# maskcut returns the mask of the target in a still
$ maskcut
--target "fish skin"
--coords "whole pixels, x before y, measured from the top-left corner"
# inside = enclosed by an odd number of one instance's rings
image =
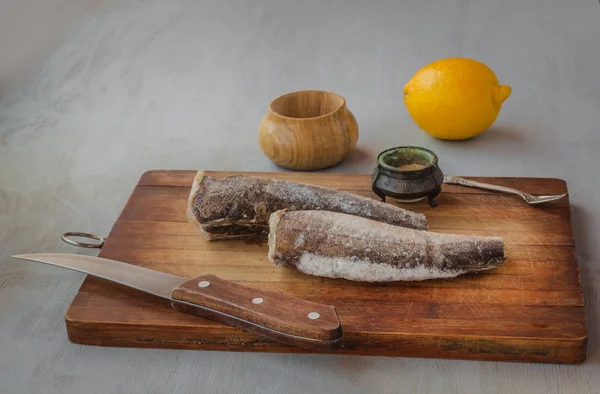
[[[268,223],[270,214],[278,210],[318,210],[338,212],[361,216],[395,225],[408,227],[420,230],[427,230],[427,221],[424,215],[410,211],[366,197],[329,188],[288,181],[241,175],[218,178],[207,176],[203,171],[199,171],[194,180],[188,200],[187,216],[190,223],[196,226],[202,236],[208,240],[227,239],[267,238],[269,227]]]
[[[479,272],[496,268],[505,261],[503,239],[498,237],[469,236],[420,231],[386,224],[368,219],[340,213],[320,211],[290,211],[282,210],[272,214],[270,220],[269,250],[268,261],[277,266],[290,267],[311,275],[368,282],[411,281],[446,278],[451,278],[471,272]]]

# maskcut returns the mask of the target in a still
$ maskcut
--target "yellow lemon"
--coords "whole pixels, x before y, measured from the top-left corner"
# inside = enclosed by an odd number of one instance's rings
[[[404,87],[404,100],[409,113],[418,126],[429,134],[440,139],[459,140],[471,138],[487,130],[494,122],[498,115],[502,104],[511,94],[511,86],[501,86],[492,70],[482,63],[473,59],[461,58],[448,58],[436,61],[420,69]]]

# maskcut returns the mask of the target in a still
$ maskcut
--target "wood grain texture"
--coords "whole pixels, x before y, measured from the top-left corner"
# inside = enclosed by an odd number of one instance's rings
[[[267,114],[263,118],[259,126],[259,144],[264,154],[275,163],[283,167],[296,170],[317,170],[332,166],[343,160],[355,147],[358,137],[358,125],[352,113],[347,107],[344,98],[332,92],[310,90],[287,93],[274,99],[269,105]]]
[[[265,291],[279,292],[311,301],[335,306],[344,331],[341,347],[331,353],[565,363],[580,363],[586,358],[587,330],[567,199],[536,207],[528,206],[515,196],[502,196],[460,187],[446,187],[438,199],[439,207],[431,208],[425,203],[412,204],[407,208],[427,215],[431,231],[505,236],[507,261],[498,269],[486,274],[472,274],[449,280],[371,284],[308,276],[291,269],[273,267],[267,260],[266,241],[204,241],[185,219],[186,199],[195,171],[154,171],[143,175],[108,237],[100,256],[188,277],[209,274]],[[175,312],[165,301],[88,276],[66,314],[69,338],[76,343],[95,345],[276,352],[308,352],[303,349],[285,346],[220,323]],[[251,173],[258,176],[274,177],[324,185],[370,196],[370,175],[307,174],[299,173]],[[564,181],[548,179],[485,178],[487,182],[512,186],[534,194],[567,193]],[[233,173],[206,172],[213,176],[225,176]]]
[[[184,301],[208,308],[214,311],[175,302],[170,303],[176,311],[193,314],[246,330],[279,342],[308,349],[321,350],[330,350],[338,347],[342,336],[342,329],[334,307],[304,300],[281,293],[270,292],[226,281],[214,275],[204,275],[189,280],[176,287],[172,293],[172,299]],[[310,314],[318,314],[314,319],[309,318]],[[206,287],[200,287],[203,282]],[[213,311],[223,312],[225,315]]]

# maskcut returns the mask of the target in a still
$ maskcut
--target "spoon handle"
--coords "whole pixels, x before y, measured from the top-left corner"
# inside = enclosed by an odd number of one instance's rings
[[[486,190],[506,193],[513,194],[526,198],[527,194],[518,190],[512,188],[496,185],[470,180],[465,179],[457,176],[451,175],[445,175],[444,179],[444,183],[449,184],[454,184],[463,186],[468,187],[481,189]]]

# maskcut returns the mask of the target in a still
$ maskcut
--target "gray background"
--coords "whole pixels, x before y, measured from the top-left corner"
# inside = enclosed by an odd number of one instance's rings
[[[599,383],[598,292],[600,285],[600,215],[598,176],[600,140],[600,5],[594,0],[287,1],[201,1],[1,0],[0,11],[0,393],[149,393],[192,392],[320,393],[324,392],[569,393],[597,392]],[[573,366],[399,358],[262,354],[89,347],[72,344],[66,338],[63,315],[85,276],[75,273],[11,259],[11,253],[61,251],[87,253],[59,242],[60,233],[73,230],[107,234],[143,171],[156,169],[276,170],[257,145],[257,126],[271,98],[287,91],[312,88],[332,90],[345,96],[361,127],[357,150],[332,172],[370,173],[377,152],[402,143],[426,146],[439,153],[444,172],[457,174],[556,177],[568,181],[589,329],[589,358],[585,364]],[[453,143],[435,140],[419,130],[406,113],[402,95],[403,85],[422,65],[445,56],[469,56],[487,63],[513,91],[493,128],[474,140]]]

